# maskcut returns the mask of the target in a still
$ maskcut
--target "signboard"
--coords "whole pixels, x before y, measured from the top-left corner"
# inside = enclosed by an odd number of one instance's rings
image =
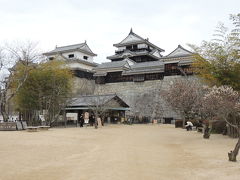
[[[78,115],[78,113],[66,113],[67,120],[72,120],[77,121]]]

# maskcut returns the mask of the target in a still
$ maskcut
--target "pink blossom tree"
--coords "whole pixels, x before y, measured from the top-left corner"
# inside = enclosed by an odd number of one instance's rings
[[[240,133],[240,120],[237,118],[229,118],[231,114],[231,117],[236,116],[234,117],[239,116],[240,104],[240,97],[238,92],[233,90],[233,88],[228,86],[223,86],[217,87],[215,86],[211,88],[210,87],[208,93],[205,94],[203,98],[203,107],[205,111],[206,115],[207,113],[210,119],[221,119],[225,121],[228,125],[236,129],[238,133],[239,135]],[[236,157],[238,154],[240,147],[240,136],[236,145],[234,149],[228,153],[229,161],[236,161]]]
[[[185,79],[178,79],[174,80],[167,90],[163,92],[163,97],[168,104],[177,112],[180,113],[181,116],[183,120],[183,127],[185,127],[185,123],[186,119],[194,119],[195,117],[200,115],[201,111],[200,111],[202,103],[202,99],[204,92],[204,86],[196,79],[188,79],[188,77],[183,78]]]

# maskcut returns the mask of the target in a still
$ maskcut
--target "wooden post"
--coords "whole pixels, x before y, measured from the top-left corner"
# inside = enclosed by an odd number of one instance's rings
[[[66,129],[67,124],[66,111],[64,108],[63,113],[63,115],[64,125]]]

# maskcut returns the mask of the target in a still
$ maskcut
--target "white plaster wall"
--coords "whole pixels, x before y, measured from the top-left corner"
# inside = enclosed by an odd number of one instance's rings
[[[84,53],[77,51],[72,51],[74,52],[63,53],[62,55],[67,58],[68,58],[69,53],[70,54],[74,54],[74,58],[78,58],[79,59],[84,60],[83,56],[88,56],[88,60],[86,60],[84,61],[93,62],[93,56],[88,55]]]
[[[116,50],[121,51],[126,49],[126,47],[124,46],[122,47],[118,47],[118,49]]]
[[[138,44],[138,48],[147,48],[147,44]]]

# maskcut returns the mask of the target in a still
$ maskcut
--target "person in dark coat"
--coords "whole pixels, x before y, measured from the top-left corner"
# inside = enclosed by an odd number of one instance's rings
[[[80,127],[83,127],[84,123],[83,113],[82,115],[81,113],[80,118]]]

